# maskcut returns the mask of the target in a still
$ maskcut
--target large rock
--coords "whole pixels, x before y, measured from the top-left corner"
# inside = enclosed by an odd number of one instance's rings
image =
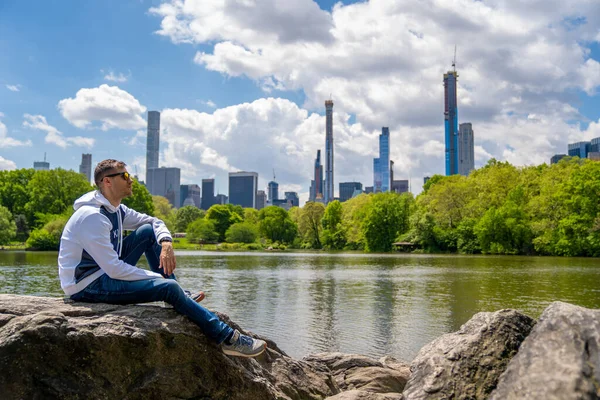
[[[514,399],[575,400],[600,399],[600,310],[592,310],[560,302],[554,302],[545,310],[529,336],[523,343],[518,353],[511,361],[499,381],[497,389],[493,392],[490,398],[494,400]]]
[[[289,358],[269,340],[269,350],[256,359],[228,357],[191,322],[171,309],[149,306],[121,306],[102,304],[73,303],[57,298],[47,298],[7,295],[0,295],[0,399],[45,399],[49,398],[70,399],[94,398],[115,399],[242,399],[246,400],[291,399],[322,399],[340,392],[325,366]],[[220,316],[236,327],[225,315]]]
[[[508,363],[517,351],[520,345],[530,332],[535,322],[530,317],[513,310],[503,310],[492,313],[488,312],[478,313],[455,333],[446,334],[424,346],[413,361],[410,367],[412,374],[403,393],[405,400],[430,399],[486,399],[497,384],[499,378]]]
[[[391,357],[385,357],[379,360],[360,355],[337,353],[320,353],[305,357],[303,360],[315,365],[323,365],[332,375],[337,386],[343,391],[349,391],[333,397],[332,399],[377,399],[398,398],[403,390],[410,375],[409,365],[401,362]],[[384,397],[377,397],[376,394],[384,394]]]

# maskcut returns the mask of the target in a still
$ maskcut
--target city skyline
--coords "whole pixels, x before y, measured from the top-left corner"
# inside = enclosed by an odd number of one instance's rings
[[[378,157],[376,142],[382,126],[388,126],[392,135],[390,154],[395,163],[395,180],[410,179],[413,192],[419,193],[424,177],[445,173],[442,75],[451,68],[455,44],[457,48],[456,68],[461,74],[456,93],[461,122],[472,122],[475,131],[474,162],[476,169],[492,157],[518,165],[547,163],[554,154],[566,152],[568,144],[600,137],[600,63],[599,4],[575,0],[544,12],[533,4],[441,0],[411,4],[409,14],[403,0],[370,2],[289,1],[272,8],[263,0],[246,4],[242,14],[207,0],[202,8],[192,1],[78,2],[71,5],[9,1],[0,16],[0,51],[7,56],[0,60],[0,169],[28,168],[46,154],[49,165],[78,171],[82,153],[93,154],[93,162],[108,158],[124,159],[133,174],[146,177],[146,114],[151,109],[161,113],[159,165],[181,168],[181,184],[197,184],[206,178],[215,178],[215,192],[227,192],[228,172],[242,170],[258,172],[258,187],[264,191],[275,167],[281,193],[296,191],[304,204],[307,199],[317,150],[321,149],[325,168],[326,98],[336,102],[332,118],[335,158],[333,183],[358,181],[371,186],[373,158]],[[68,19],[70,24],[51,23],[59,18]]]

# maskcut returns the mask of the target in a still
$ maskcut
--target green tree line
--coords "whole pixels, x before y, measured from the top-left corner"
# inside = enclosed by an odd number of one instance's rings
[[[273,206],[257,210],[229,204],[212,206],[208,211],[191,206],[174,209],[164,197],[150,195],[144,185],[134,182],[133,196],[124,200],[125,204],[139,211],[162,218],[172,232],[185,232],[190,243],[240,243],[251,249],[264,247],[389,252],[396,241],[410,242],[419,251],[500,254],[528,254],[574,256],[600,256],[600,163],[573,158],[551,165],[516,167],[508,163],[490,160],[486,166],[473,172],[468,176],[434,176],[426,184],[422,193],[415,198],[410,194],[383,193],[363,194],[342,203],[334,201],[326,205],[310,201],[302,207],[294,207],[289,211]],[[13,240],[26,241],[29,248],[56,249],[65,222],[71,214],[73,201],[93,187],[79,174],[66,170],[38,171],[24,170],[0,171],[0,245]]]

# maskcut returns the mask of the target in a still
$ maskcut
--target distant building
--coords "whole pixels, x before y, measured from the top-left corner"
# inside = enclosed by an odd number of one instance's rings
[[[227,196],[223,194],[217,194],[215,197],[216,204],[228,204],[228,196]]]
[[[91,183],[92,175],[92,154],[88,154],[84,153],[82,155],[82,159],[81,163],[79,167],[79,172],[83,175],[85,176],[89,183],[90,181]]]
[[[458,151],[458,123],[457,100],[457,79],[458,75],[455,70],[446,72],[443,77],[444,87],[444,108],[445,130],[445,150],[446,176],[459,174],[458,168],[459,164]]]
[[[373,193],[374,189],[374,187],[372,186],[368,187],[365,187],[365,192],[366,194]]]
[[[297,193],[298,192],[286,192],[284,193],[286,201],[290,202],[292,207],[297,206],[295,207],[299,207],[299,197]]]
[[[278,194],[278,187],[279,187],[278,183],[274,181],[270,181],[268,184],[268,200],[272,203],[274,201],[279,199]]]
[[[182,207],[190,206],[194,207],[198,207],[194,204],[192,197],[187,197],[183,202]]]
[[[240,205],[245,208],[256,208],[256,198],[258,183],[258,173],[242,171],[240,172],[229,172],[229,204]]]
[[[555,164],[559,162],[562,158],[567,157],[567,155],[565,154],[555,154],[555,155],[551,157],[551,164]]]
[[[257,191],[256,204],[256,209],[259,210],[260,210],[266,207],[267,200],[265,191],[263,190],[259,190]]]
[[[326,160],[325,178],[324,185],[324,197],[325,205],[334,200],[334,154],[333,131],[333,121],[332,123],[333,107],[334,104],[332,100],[325,101],[326,113],[326,148],[325,152]],[[318,197],[317,193],[314,194]]]
[[[409,181],[407,180],[394,180],[392,183],[392,191],[396,193],[405,193],[409,192]]]
[[[458,173],[464,176],[468,176],[471,171],[474,170],[474,134],[471,123],[463,123],[459,125],[458,140],[459,164],[458,169]]]
[[[215,184],[214,179],[202,179],[202,189],[201,206],[200,208],[204,210],[208,210],[211,206],[215,204],[214,189]]]
[[[342,202],[346,201],[352,198],[356,190],[362,191],[362,183],[358,182],[340,182],[339,185],[339,191],[340,195],[339,197],[339,201]]]
[[[46,161],[46,153],[44,153],[44,161],[34,161],[33,166],[34,170],[48,170],[50,169],[50,165],[49,162]]]
[[[200,208],[201,202],[201,188],[196,184],[190,184],[186,185],[180,185],[180,199],[182,203],[181,206],[187,205],[193,205],[196,207]],[[191,204],[187,199],[191,199]]]
[[[600,137],[596,138],[595,138],[590,141],[590,147],[589,152],[600,152]]]
[[[311,180],[311,190],[309,194],[309,201],[314,201],[318,196],[322,197],[324,188],[323,185],[323,167],[321,163],[321,150],[317,150],[317,156],[314,163],[313,180]]]
[[[581,141],[583,142],[579,142],[568,144],[568,155],[573,157],[586,158],[589,151],[590,151],[591,143],[589,142]]]
[[[374,192],[386,192],[390,190],[390,168],[393,164],[390,163],[390,142],[389,127],[382,127],[382,132],[379,138],[379,157],[373,160],[374,164],[373,173],[374,171]]]
[[[181,206],[180,191],[180,169],[171,167],[162,167],[160,168],[151,168],[146,172],[148,189],[152,195],[156,195],[166,197],[174,208],[178,208]]]
[[[588,159],[592,160],[593,161],[600,161],[600,152],[589,152],[588,155]]]
[[[149,111],[147,117],[147,127],[146,160],[146,180],[148,189],[152,194],[152,183],[148,176],[148,173],[150,169],[159,167],[159,153],[160,131],[160,112],[156,111]]]
[[[425,176],[424,179],[424,184],[425,184],[432,178],[429,176]]]

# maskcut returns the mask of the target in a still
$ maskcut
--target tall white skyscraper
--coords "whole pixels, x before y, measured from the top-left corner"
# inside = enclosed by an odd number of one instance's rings
[[[147,119],[147,141],[146,164],[146,183],[149,191],[152,193],[151,179],[149,179],[149,170],[152,168],[159,168],[159,153],[160,131],[160,112],[156,111],[149,111]]]
[[[464,176],[468,176],[470,172],[474,169],[474,134],[471,123],[461,123],[459,127],[458,139],[459,161],[458,173]]]

